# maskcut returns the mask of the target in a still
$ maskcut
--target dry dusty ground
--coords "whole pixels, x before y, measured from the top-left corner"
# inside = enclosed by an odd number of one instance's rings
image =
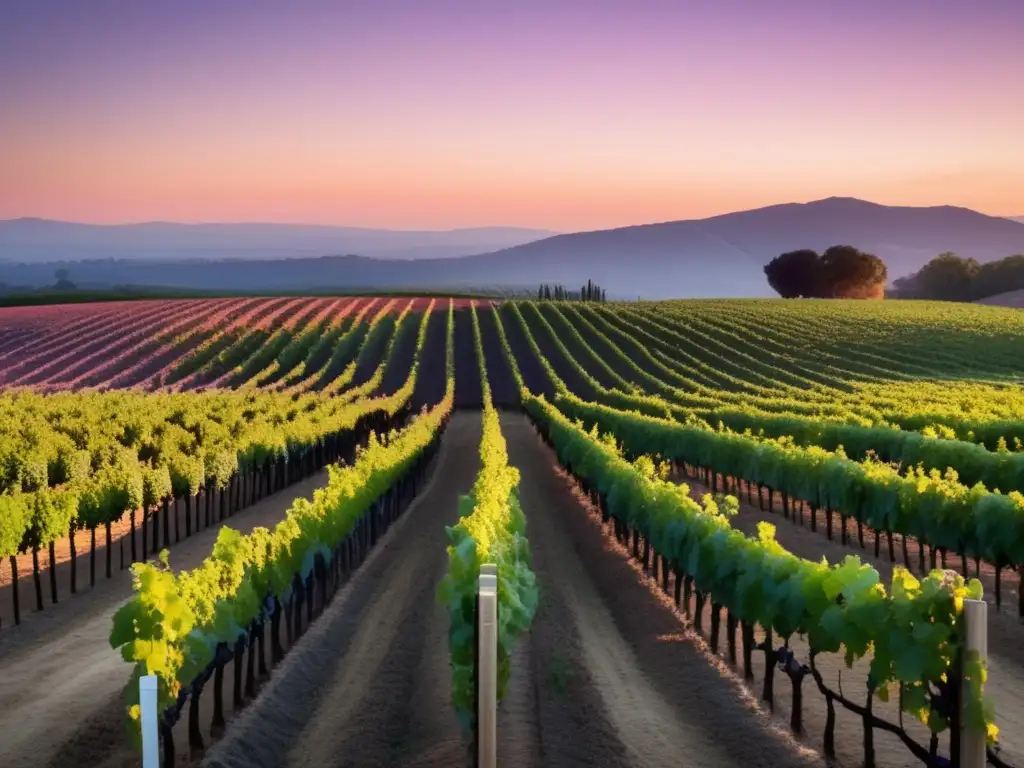
[[[499,712],[499,760],[502,765],[530,768],[548,766],[800,766],[821,764],[816,756],[800,748],[736,694],[739,689],[682,636],[682,626],[608,542],[555,464],[554,458],[521,414],[501,415],[512,463],[522,471],[521,495],[543,598],[533,629],[518,645],[509,693]],[[471,487],[478,465],[479,415],[459,412],[447,430],[431,484],[276,672],[260,699],[246,710],[202,763],[207,768],[290,766],[467,766],[469,762],[449,700],[446,609],[433,596],[445,567],[444,526],[457,520],[457,497]]]
[[[33,614],[20,627],[0,632],[0,675],[6,703],[0,711],[0,765],[14,767],[50,765],[64,767],[132,764],[132,754],[126,741],[121,694],[131,669],[108,644],[112,616],[132,592],[130,571],[117,571],[117,558],[112,580],[99,579],[94,589],[69,599],[57,609]],[[244,532],[261,525],[270,527],[281,519],[294,499],[308,496],[327,479],[322,471],[267,498],[226,520],[225,524]],[[173,546],[171,565],[181,569],[195,567],[210,552],[220,526],[213,526]]]
[[[799,741],[788,735],[789,682],[777,674],[774,716],[757,703],[763,672],[762,655],[754,654],[755,683],[751,689],[695,633],[680,613],[609,535],[522,414],[501,414],[511,463],[521,471],[520,491],[541,593],[540,609],[530,633],[518,643],[509,693],[499,712],[499,759],[502,765],[530,768],[545,766],[667,766],[781,768],[818,765],[825,705],[808,681],[805,685],[804,734]],[[409,766],[457,768],[471,764],[450,704],[446,609],[436,601],[435,591],[446,565],[444,526],[458,519],[457,496],[468,491],[478,470],[479,413],[458,412],[447,428],[427,486],[265,684],[258,699],[232,718],[226,736],[211,749],[202,764],[208,768],[247,766]],[[0,765],[125,768],[136,762],[122,735],[120,694],[129,668],[106,646],[111,614],[131,591],[123,575],[75,601],[52,623],[28,622],[16,645],[0,636],[0,676],[9,699],[0,717]],[[993,685],[1011,761],[1018,764],[1024,725],[1015,674],[1021,669],[1010,634],[1005,657],[994,655]],[[765,516],[779,523],[779,540],[802,557],[841,557],[823,537],[746,506],[735,524],[746,531]],[[318,474],[232,519],[246,527],[275,522],[296,495],[308,495],[324,477]],[[840,710],[835,737],[842,767],[861,765],[861,721]],[[915,765],[903,746],[879,732],[875,738],[879,768]],[[172,556],[178,566],[194,565],[209,551],[213,530],[181,543]],[[184,717],[175,732],[180,765],[188,763]],[[847,694],[856,689],[857,668],[843,679]],[[839,659],[822,664],[827,679],[839,671]],[[994,653],[1003,646],[999,629],[989,630]],[[226,675],[226,704],[230,704],[230,666]]]
[[[535,702],[534,758],[503,763],[530,766],[690,766],[701,767],[741,766],[782,768],[823,764],[817,756],[799,746],[753,707],[736,682],[727,676],[690,639],[675,612],[647,585],[604,533],[599,521],[583,503],[551,451],[541,441],[523,415],[510,413],[501,415],[511,463],[521,471],[521,499],[528,518],[528,531],[542,593],[541,608],[525,643],[529,650],[529,670]],[[503,739],[512,724],[499,719],[499,739]]]
[[[465,763],[466,752],[450,700],[447,609],[436,600],[436,588],[447,567],[445,526],[458,521],[458,497],[470,490],[479,468],[480,413],[455,412],[446,430],[428,483],[314,625],[281,664],[257,701],[245,710],[203,761],[203,766],[230,767],[406,765],[448,767]]]

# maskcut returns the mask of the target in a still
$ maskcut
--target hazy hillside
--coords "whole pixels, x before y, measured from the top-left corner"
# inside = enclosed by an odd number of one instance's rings
[[[222,259],[183,263],[148,252],[149,260],[79,262],[68,265],[72,280],[80,286],[105,287],[118,284],[151,285],[215,289],[292,290],[315,288],[409,288],[434,286],[527,285],[556,281],[574,287],[590,278],[607,287],[610,296],[635,298],[773,296],[763,274],[763,264],[783,251],[806,247],[822,250],[833,244],[851,244],[881,256],[889,266],[891,280],[912,273],[940,252],[953,251],[986,261],[1024,252],[1024,224],[955,207],[888,207],[849,198],[831,198],[806,204],[787,204],[707,218],[561,235],[460,258],[422,258],[398,262],[384,259],[380,251],[419,248],[422,256],[448,236],[446,247],[456,248],[480,235],[465,231],[450,233],[403,233],[309,227],[280,228],[275,225],[204,226],[142,225],[148,238],[162,227],[177,248],[204,240],[234,243]],[[56,262],[34,264],[0,264],[0,284],[38,286],[52,283]],[[327,234],[370,240],[378,250],[324,250]],[[273,261],[267,254],[288,235],[310,258]],[[260,247],[237,247],[239,231]],[[436,238],[432,244],[413,246],[416,235]],[[73,248],[73,231],[67,229],[68,248]],[[514,229],[503,236],[516,237],[524,231]],[[359,256],[328,256],[359,251]],[[17,225],[31,231],[30,222]]]
[[[1024,290],[1015,290],[977,300],[975,303],[985,305],[1018,308],[1024,308]]]
[[[879,255],[889,266],[890,280],[911,273],[938,254],[950,250],[986,261],[1024,251],[1024,224],[955,207],[889,207],[849,198],[832,198],[805,204],[786,204],[708,218],[557,236],[477,258],[489,262],[496,273],[511,270],[510,264],[548,280],[576,284],[582,274],[622,294],[655,297],[682,296],[773,296],[761,270],[766,262],[781,252],[806,247],[822,250],[833,244],[850,244]]]
[[[550,236],[551,231],[506,227],[489,227],[439,231],[406,231],[327,226],[275,224],[184,224],[160,222],[104,226],[35,219],[0,220],[0,260],[34,264],[44,262],[102,259],[125,259],[151,261],[171,261],[187,259],[278,259],[353,253],[385,259],[440,258],[465,255],[514,246]]]

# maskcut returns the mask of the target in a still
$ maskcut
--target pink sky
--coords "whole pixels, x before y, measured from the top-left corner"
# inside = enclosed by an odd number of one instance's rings
[[[532,2],[260,2],[184,0],[166,4],[41,0],[0,8],[0,218],[34,216],[106,223],[151,220],[309,222],[404,228],[516,225],[572,230],[697,217],[763,205],[841,195],[905,205],[959,204],[996,215],[1024,214],[1024,3],[1018,0],[859,2]]]

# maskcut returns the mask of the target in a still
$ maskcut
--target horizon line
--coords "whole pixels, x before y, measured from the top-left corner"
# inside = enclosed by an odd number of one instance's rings
[[[505,224],[488,224],[434,229],[426,228],[376,227],[354,224],[337,224],[317,222],[302,222],[260,219],[227,221],[221,220],[189,221],[158,219],[112,222],[96,222],[25,215],[12,218],[0,219],[0,224],[28,221],[95,227],[124,227],[158,225],[168,225],[185,227],[266,225],[273,226],[361,230],[370,232],[421,233],[440,234],[492,229],[520,230],[542,232],[552,236],[598,232],[675,223],[710,220],[722,216],[752,212],[788,206],[803,206],[835,200],[863,203],[883,208],[928,209],[947,208],[969,211],[985,216],[1010,220],[1024,219],[1024,213],[1014,214],[994,214],[960,205],[891,205],[853,196],[834,195],[805,201],[790,201],[736,210],[729,210],[703,217],[666,219],[605,227],[567,230],[556,230],[541,226]]]

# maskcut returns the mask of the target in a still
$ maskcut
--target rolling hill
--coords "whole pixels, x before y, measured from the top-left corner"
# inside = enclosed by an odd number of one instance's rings
[[[1008,307],[1013,308],[1024,308],[1024,290],[1015,290],[976,300],[974,303],[992,306]]]
[[[476,258],[488,261],[497,272],[509,269],[504,264],[513,264],[552,281],[560,280],[574,286],[583,274],[624,294],[651,297],[686,296],[772,296],[762,272],[763,264],[781,252],[806,247],[822,250],[833,244],[850,244],[879,255],[888,265],[890,280],[911,273],[942,251],[954,251],[986,261],[1024,251],[1024,224],[957,207],[890,207],[850,198],[831,198],[804,204],[785,204],[708,218],[557,236]]]
[[[542,282],[560,282],[572,288],[591,278],[607,288],[610,296],[625,298],[773,296],[763,274],[763,264],[781,252],[806,247],[822,250],[833,244],[850,244],[879,255],[888,265],[891,280],[911,273],[942,251],[953,251],[986,261],[1024,252],[1024,224],[958,207],[890,207],[851,198],[830,198],[813,202],[785,204],[706,218],[559,235],[457,258],[424,258],[396,261],[363,251],[359,255],[325,256],[272,260],[263,249],[248,257],[177,261],[164,258],[84,261],[68,265],[72,280],[81,286],[107,287],[119,284],[152,285],[225,290],[379,289],[475,286],[534,286]],[[0,284],[40,286],[52,283],[56,262],[29,264],[0,264]]]
[[[30,218],[0,221],[0,260],[33,264],[60,261],[78,261],[98,259],[123,259],[154,262],[196,259],[227,259],[264,260],[312,257],[340,253],[356,253],[381,259],[446,258],[513,246],[554,235],[552,231],[509,227],[484,227],[441,231],[389,230],[348,227],[262,223],[208,224],[187,224],[160,222],[119,225],[95,225]]]

